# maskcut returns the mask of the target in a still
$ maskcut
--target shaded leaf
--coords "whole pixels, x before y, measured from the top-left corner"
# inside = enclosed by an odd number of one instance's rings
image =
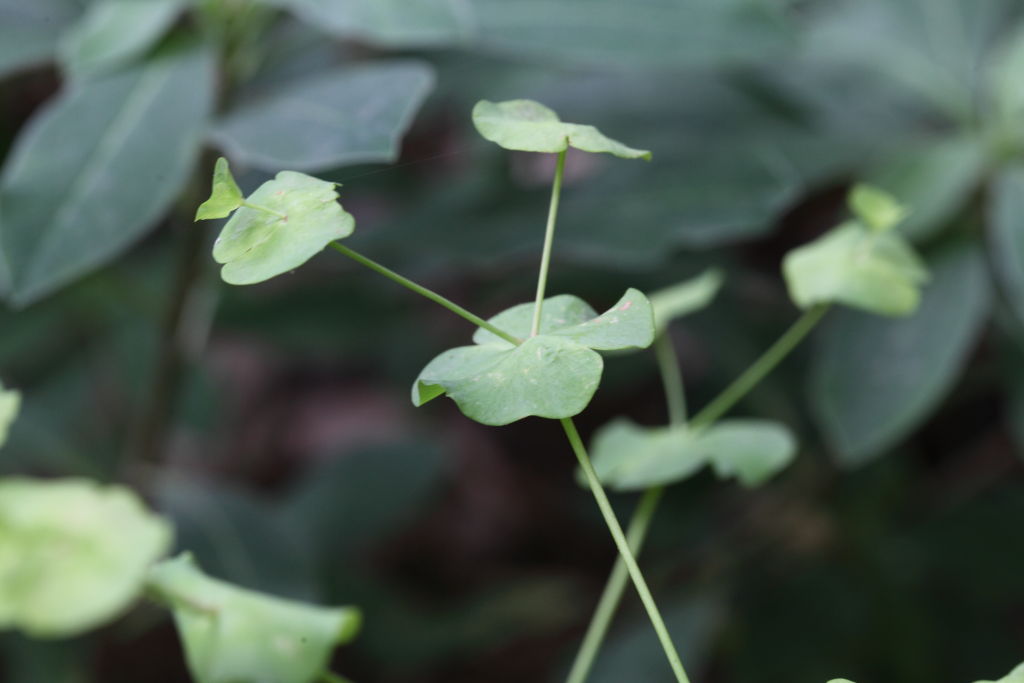
[[[189,668],[198,683],[232,683],[266,681],[277,683],[311,683],[325,669],[334,646],[350,641],[357,633],[361,620],[360,612],[353,607],[325,608],[282,599],[237,587],[204,575],[189,555],[184,554],[153,567],[149,575],[150,591],[173,610],[177,627],[183,643]]]
[[[33,0],[29,3],[22,0],[0,0],[0,76],[47,61],[53,56],[59,37],[66,27],[74,21],[81,10],[80,4],[74,0]]]
[[[664,331],[674,319],[691,314],[709,305],[720,289],[724,281],[724,274],[719,269],[708,269],[699,276],[657,291],[651,294],[649,298],[653,311],[657,334]]]
[[[852,467],[878,456],[912,431],[948,393],[988,315],[990,296],[984,261],[977,249],[970,245],[956,245],[935,254],[928,264],[934,276],[915,314],[904,319],[888,319],[856,312],[840,311],[827,321],[815,353],[811,374],[810,402],[819,423],[841,462]]]
[[[63,36],[59,48],[62,63],[73,77],[93,76],[130,62],[150,49],[167,31],[179,15],[184,5],[183,0],[101,0],[88,6],[86,12],[79,22]]]
[[[598,430],[592,443],[592,456],[594,467],[603,483],[616,490],[626,491],[666,485],[685,480],[707,465],[711,465],[720,478],[735,478],[747,487],[760,485],[789,464],[796,453],[796,439],[784,425],[768,420],[742,419],[722,420],[704,430],[694,432],[686,427],[642,427],[624,418],[619,418]]]
[[[6,262],[8,298],[19,306],[33,302],[121,253],[167,211],[192,171],[213,102],[213,62],[207,49],[196,46],[172,51],[141,65],[88,83],[87,87],[73,85],[45,107],[21,132],[0,176],[0,259]]]
[[[1020,321],[1024,321],[1024,165],[1017,164],[1000,170],[993,181],[989,195],[989,212],[990,222],[988,235],[989,251],[995,272],[1006,293],[1009,303]]]
[[[41,481],[19,478],[0,479],[0,628],[16,628],[33,637],[63,637],[76,635],[101,625],[121,614],[140,594],[148,567],[169,549],[172,533],[168,524],[145,509],[135,494],[121,487],[105,486],[79,479]]]
[[[3,447],[7,439],[10,427],[16,418],[20,409],[21,397],[19,392],[11,390],[5,390],[0,382],[0,447]]]
[[[591,349],[607,351],[649,347],[654,339],[653,313],[650,303],[638,289],[630,288],[611,309],[598,316],[587,303],[572,295],[561,295],[545,299],[541,314],[540,334],[548,336],[565,337]],[[530,336],[535,303],[525,303],[513,307],[491,318],[488,322],[517,338],[525,339]],[[474,334],[473,341],[478,344],[491,343],[513,346],[508,342],[480,327]]]
[[[228,161],[221,156],[216,162],[213,176],[211,196],[197,208],[195,220],[200,220],[224,218],[242,206],[244,197],[230,170]]]
[[[221,272],[223,280],[231,284],[241,285],[258,283],[297,268],[323,249],[332,241],[346,237],[354,231],[355,221],[339,204],[335,184],[292,171],[282,171],[273,179],[262,184],[234,214],[224,226],[213,248],[213,258],[224,266]]]
[[[542,335],[528,338],[519,346],[492,343],[451,349],[439,355],[422,370],[413,387],[412,399],[417,406],[446,393],[467,417],[488,425],[503,425],[530,416],[559,419],[576,415],[587,406],[599,384],[604,364],[599,354],[583,345],[561,337]]]
[[[838,303],[880,314],[895,316],[906,315],[916,309],[920,299],[920,287],[927,279],[927,270],[913,249],[896,233],[873,233],[857,222],[847,222],[811,243],[790,251],[784,259],[783,270],[791,298],[800,307],[806,309],[820,303]]]
[[[556,153],[565,151],[570,146],[587,152],[612,154],[621,158],[651,160],[650,151],[634,149],[605,136],[593,126],[561,122],[557,114],[552,110],[532,100],[513,100],[496,103],[484,100],[477,103],[472,114],[475,127],[484,138],[510,150]]]
[[[300,81],[236,107],[217,123],[212,133],[214,143],[222,147],[232,159],[269,171],[275,171],[283,167],[305,171],[323,170],[354,163],[389,162],[397,159],[399,143],[433,84],[433,73],[428,64],[414,61],[397,61],[336,69]]]

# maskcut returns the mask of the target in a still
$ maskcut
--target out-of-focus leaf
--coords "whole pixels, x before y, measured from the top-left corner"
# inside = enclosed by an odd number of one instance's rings
[[[7,297],[18,306],[30,303],[120,254],[169,208],[193,169],[213,102],[213,62],[209,51],[199,45],[171,50],[141,65],[80,85],[73,84],[29,123],[20,134],[0,176],[0,259],[7,261]]]
[[[673,320],[693,313],[709,305],[720,289],[724,281],[724,274],[719,269],[709,269],[700,275],[689,280],[659,290],[648,296],[653,310],[657,333],[664,331]]]
[[[11,390],[5,390],[2,383],[0,383],[0,449],[6,442],[10,426],[16,418],[20,407],[21,399],[19,392]]]
[[[1019,139],[1022,134],[1020,128],[1024,114],[1024,26],[1021,26],[1005,38],[999,49],[990,62],[988,71],[991,103],[997,123],[1009,127],[1011,136],[1014,132]]]
[[[810,392],[811,407],[842,464],[854,467],[878,456],[913,430],[949,391],[987,317],[990,295],[984,262],[977,248],[959,243],[936,253],[927,265],[934,275],[915,314],[900,320],[888,319],[857,312],[840,311],[826,324],[813,362]]]
[[[997,681],[978,681],[975,683],[1024,683],[1024,664],[1021,664],[1003,678],[1001,678]]]
[[[434,358],[422,371],[413,386],[412,401],[418,406],[445,394],[454,400],[465,415],[483,424],[504,425],[531,415],[554,419],[575,416],[587,406],[600,382],[604,362],[595,350],[617,350],[648,347],[654,340],[653,314],[649,302],[638,290],[630,289],[611,310],[595,318],[591,308],[578,298],[564,295],[546,299],[552,306],[542,308],[541,334],[530,336],[534,304],[521,304],[494,316],[489,322],[518,338],[526,338],[520,345],[514,345],[490,333],[478,331],[473,338],[475,345],[451,349]]]
[[[178,16],[185,4],[184,0],[100,0],[89,5],[83,17],[61,40],[59,50],[63,65],[73,77],[90,77],[125,64],[142,55],[164,35]]]
[[[169,549],[172,533],[168,524],[146,510],[134,493],[120,487],[104,486],[85,480],[38,481],[19,478],[0,479],[0,628],[14,627],[33,637],[63,637],[75,635],[104,624],[126,609],[140,595],[148,567]]]
[[[228,112],[213,129],[213,141],[224,149],[232,159],[269,171],[285,168],[306,171],[324,170],[348,164],[392,161],[397,157],[399,142],[433,84],[433,72],[424,62],[402,61],[336,69],[313,76],[251,100]]]
[[[1017,164],[1002,169],[995,178],[991,187],[989,213],[990,221],[988,237],[990,255],[997,275],[1012,307],[1019,320],[1024,321],[1024,165]]]
[[[927,271],[917,254],[899,235],[891,232],[879,234],[870,231],[857,222],[847,222],[811,243],[793,250],[785,256],[783,270],[791,298],[800,307],[806,309],[821,303],[839,303],[879,314],[898,316],[909,314],[919,305],[921,285],[928,279]]]
[[[96,683],[90,673],[92,652],[88,642],[82,640],[42,641],[28,638],[17,634],[10,634],[0,638],[0,653],[4,654],[5,668],[5,683],[36,683],[43,680],[49,683]]]
[[[957,136],[899,150],[867,170],[866,176],[869,181],[893,194],[898,200],[910,209],[909,214],[900,226],[899,231],[914,241],[927,239],[946,226],[966,203],[980,182],[987,162],[987,155],[984,145],[975,137]]]
[[[592,449],[593,464],[602,482],[615,490],[630,491],[671,484],[690,477],[704,466],[710,464],[720,478],[734,477],[746,486],[758,486],[788,465],[796,454],[796,439],[784,425],[768,420],[742,419],[723,420],[706,429],[695,432],[683,427],[641,427],[628,420],[620,418],[603,427],[595,434]]]
[[[199,683],[230,683],[266,681],[277,683],[312,683],[324,670],[334,647],[350,641],[359,630],[361,619],[359,611],[352,607],[326,608],[285,600],[234,586],[204,575],[188,554],[158,564],[149,571],[149,588],[154,595],[172,609],[184,647],[190,671]]]
[[[74,21],[81,9],[79,3],[74,0],[1,0],[0,5],[0,77],[22,68],[45,62],[52,57],[62,31]]]
[[[216,161],[213,177],[211,193],[210,197],[199,206],[196,213],[196,220],[202,220],[224,218],[242,206],[244,198],[240,189],[231,173],[228,162],[225,158],[221,157]]]
[[[262,184],[224,226],[213,248],[213,258],[222,265],[221,278],[229,284],[242,285],[258,283],[297,268],[321,251],[332,241],[349,236],[355,229],[355,219],[340,206],[334,184],[294,171],[282,171],[272,180]]]
[[[887,232],[901,222],[906,216],[907,212],[905,206],[901,205],[892,195],[874,186],[865,184],[858,184],[851,189],[848,199],[849,207],[854,216],[873,232]]]
[[[510,150],[553,153],[562,152],[571,147],[593,153],[608,153],[621,158],[651,160],[650,151],[634,149],[605,136],[593,126],[562,122],[554,111],[532,100],[511,100],[497,103],[482,100],[474,107],[472,117],[477,130],[484,138]]]

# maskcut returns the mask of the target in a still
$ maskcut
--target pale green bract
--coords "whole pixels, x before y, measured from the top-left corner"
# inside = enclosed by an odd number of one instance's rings
[[[171,546],[172,530],[168,523],[146,510],[135,494],[125,488],[76,479],[43,481],[21,478],[0,479],[0,629],[15,627],[31,637],[70,637],[98,627],[118,616],[141,594],[148,568]]]
[[[654,325],[651,305],[640,291],[631,288],[611,309],[598,317],[590,306],[577,297],[566,295],[551,297],[544,301],[539,335],[529,337],[534,307],[532,303],[515,306],[491,318],[488,322],[517,338],[526,338],[522,344],[514,345],[485,330],[477,330],[473,345],[448,350],[433,359],[422,371],[413,386],[412,401],[417,406],[444,394],[452,398],[467,417],[488,425],[504,425],[529,416],[557,419],[571,417],[581,412],[590,401],[599,384],[603,369],[603,360],[596,350],[608,351],[648,347],[654,340]]]
[[[754,487],[762,484],[790,463],[796,454],[796,440],[788,428],[774,421],[754,419],[733,419],[721,421],[703,430],[695,431],[685,427],[642,427],[625,418],[619,418],[598,430],[592,444],[593,465],[602,483],[618,491],[632,491],[676,483],[689,477],[709,464],[720,478],[736,478],[743,486]]]
[[[591,153],[608,153],[621,158],[651,160],[650,151],[631,148],[602,134],[598,129],[592,126],[562,122],[554,111],[534,101],[521,99],[495,103],[486,100],[478,102],[473,109],[472,116],[475,127],[484,138],[506,149],[518,151],[556,153],[565,151],[569,146]]]
[[[354,231],[355,221],[339,204],[335,184],[293,171],[282,171],[272,180],[266,182],[244,201],[224,226],[214,246],[213,258],[222,265],[222,279],[229,284],[243,285],[259,283],[297,268],[321,251],[331,242],[348,236]],[[197,219],[205,217],[224,217],[226,208],[235,202],[230,173],[226,163],[215,169],[213,193],[197,212]]]
[[[695,277],[655,292],[648,296],[653,309],[657,333],[663,332],[673,320],[693,313],[709,305],[720,289],[724,281],[724,276],[720,270],[712,268]]]
[[[198,207],[195,218],[196,221],[201,220],[225,218],[242,206],[244,197],[231,172],[227,159],[220,157],[216,162],[213,176],[211,196]]]
[[[839,303],[878,314],[902,316],[912,313],[920,302],[920,288],[928,279],[927,269],[918,255],[898,234],[874,232],[858,222],[849,221],[811,243],[796,249],[785,255],[783,270],[791,298],[800,307],[806,309],[821,303]]]
[[[5,390],[0,382],[0,447],[3,447],[7,439],[10,427],[16,418],[20,408],[21,397],[19,392],[11,390]]]
[[[1004,677],[996,681],[978,681],[975,683],[1024,683],[1024,664],[1019,665],[1012,671]]]
[[[238,587],[205,575],[187,553],[152,567],[149,577],[149,587],[154,598],[168,605],[173,611],[190,670],[197,683],[312,683],[324,670],[334,647],[351,640],[359,630],[362,618],[359,610],[352,607],[326,608],[283,599]]]

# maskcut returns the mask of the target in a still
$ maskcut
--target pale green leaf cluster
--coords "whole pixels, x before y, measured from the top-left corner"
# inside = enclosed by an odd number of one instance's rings
[[[518,151],[555,153],[563,152],[570,147],[593,153],[608,153],[621,158],[651,160],[650,151],[632,148],[605,136],[594,126],[562,122],[554,111],[534,101],[521,99],[501,102],[480,101],[474,107],[472,116],[475,127],[484,138],[506,149]]]
[[[12,390],[5,390],[2,383],[0,383],[0,447],[3,447],[7,439],[10,427],[16,418],[20,409],[21,397],[19,392]]]
[[[135,494],[125,488],[76,479],[49,481],[14,478],[0,480],[0,628],[15,628],[37,638],[74,636],[99,626],[121,614],[141,594],[149,567],[169,549],[173,530],[165,521],[146,510]]]
[[[754,419],[725,419],[703,430],[693,430],[685,426],[671,427],[642,427],[625,418],[619,418],[601,428],[595,435],[592,445],[593,465],[602,483],[616,490],[630,491],[671,484],[687,479],[708,464],[721,479],[734,478],[745,486],[754,487],[764,483],[792,461],[797,451],[796,439],[787,427],[774,421]]]
[[[481,329],[473,336],[474,345],[451,349],[434,358],[421,372],[412,389],[412,401],[417,407],[441,395],[451,397],[467,417],[487,425],[504,425],[529,416],[559,419],[573,416],[581,412],[590,401],[599,384],[603,369],[603,360],[597,352],[648,347],[654,340],[654,320],[650,303],[639,290],[630,289],[613,307],[600,316],[587,304],[577,297],[566,295],[551,297],[544,301],[538,336],[529,336],[534,308],[532,303],[518,305],[498,314],[487,322],[525,342],[515,345]]]
[[[805,309],[821,303],[838,303],[883,315],[900,316],[911,314],[919,304],[921,286],[928,280],[928,272],[922,260],[904,238],[893,230],[903,216],[903,209],[889,196],[880,190],[859,185],[851,192],[850,203],[855,219],[846,222],[815,241],[791,251],[784,259],[783,269],[790,295],[796,304]]]
[[[211,197],[197,210],[197,219],[224,217],[235,211],[223,228],[214,245],[213,258],[223,265],[221,276],[229,284],[243,285],[259,283],[299,267],[335,240],[347,237],[355,230],[355,220],[339,205],[335,184],[293,171],[282,171],[273,179],[262,184],[247,200],[243,199],[225,160],[219,160],[216,166]]]
[[[350,607],[326,608],[278,598],[238,587],[205,575],[187,553],[153,567],[148,578],[151,595],[172,609],[190,670],[197,683],[311,683],[321,675],[335,646],[349,641],[356,635],[361,623],[361,615],[358,609]]]
[[[656,328],[658,333],[663,332],[673,320],[694,313],[710,304],[724,282],[724,275],[720,270],[712,268],[695,277],[652,293],[649,297],[653,309]]]

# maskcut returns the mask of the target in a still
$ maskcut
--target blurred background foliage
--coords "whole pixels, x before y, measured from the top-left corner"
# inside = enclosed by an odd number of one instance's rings
[[[217,151],[229,156],[247,192],[280,168],[302,169],[342,183],[342,202],[359,220],[354,246],[486,316],[531,297],[553,159],[504,153],[476,136],[468,117],[475,100],[529,97],[655,155],[650,165],[570,154],[550,292],[574,292],[602,308],[628,285],[651,291],[717,265],[727,273],[727,286],[711,308],[672,327],[692,406],[706,402],[796,317],[778,273],[782,254],[836,224],[847,184],[863,178],[891,191],[914,210],[904,229],[928,257],[933,276],[918,314],[896,321],[836,310],[810,342],[735,412],[784,420],[801,436],[800,457],[787,472],[754,493],[703,475],[672,488],[643,559],[697,681],[817,683],[839,675],[862,681],[953,683],[1003,675],[1024,653],[1024,355],[1024,5],[1008,0],[0,0],[0,294],[0,377],[24,393],[24,410],[0,461],[2,474],[81,475],[132,483],[177,523],[179,546],[192,549],[211,574],[284,596],[364,607],[366,631],[338,655],[339,667],[360,682],[556,681],[565,670],[614,557],[589,495],[573,483],[573,460],[555,425],[533,419],[495,430],[468,422],[448,401],[413,410],[409,382],[437,351],[469,340],[467,325],[327,253],[294,275],[246,289],[221,285],[208,251],[217,228],[190,223]],[[10,683],[167,682],[187,680],[171,624],[142,608],[107,630],[72,642],[40,643],[0,636],[1,677]],[[581,427],[588,433],[617,414],[656,425],[665,415],[653,359],[642,354],[615,359]],[[596,683],[671,680],[648,625],[631,596],[592,679]],[[635,501],[615,496],[624,518]]]

